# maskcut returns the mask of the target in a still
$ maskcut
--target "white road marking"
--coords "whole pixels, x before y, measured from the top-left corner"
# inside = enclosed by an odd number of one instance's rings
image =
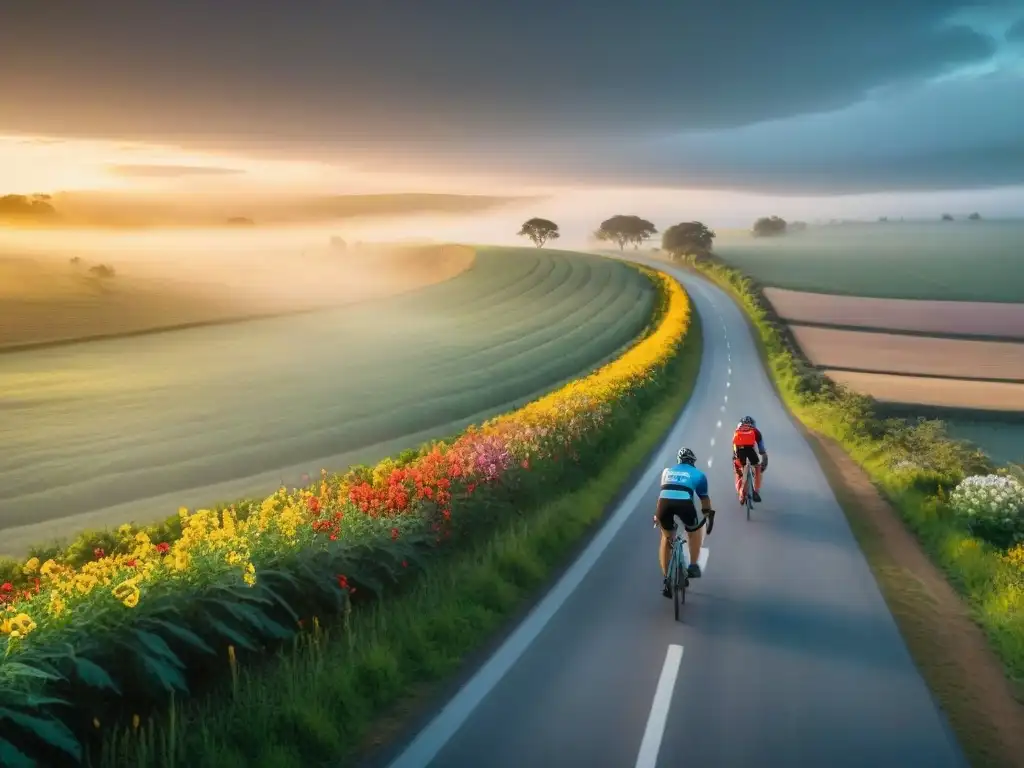
[[[713,458],[714,457],[710,457],[707,461],[707,466],[710,468],[712,466]]]
[[[710,443],[711,446],[713,447],[715,444],[715,438],[711,438]]]
[[[725,395],[724,400],[725,403],[729,402],[728,401],[728,395]]]
[[[726,386],[727,388],[731,387],[731,382],[729,381],[727,381]]]
[[[701,568],[702,574],[706,569],[710,554],[710,550],[706,547],[702,547],[697,561],[700,568]]]
[[[722,422],[723,421],[719,420],[716,425],[716,428],[721,428],[722,426]]]
[[[655,768],[667,720],[668,713],[683,653],[683,646],[673,644],[668,646],[666,656],[656,689],[636,763],[634,768]]]
[[[720,407],[720,411],[724,412],[725,411],[725,407],[724,405]]]

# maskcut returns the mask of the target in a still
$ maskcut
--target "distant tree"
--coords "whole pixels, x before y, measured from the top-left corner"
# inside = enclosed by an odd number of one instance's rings
[[[8,194],[0,197],[0,219],[19,221],[32,220],[49,220],[56,217],[56,211],[50,201],[52,197],[43,194],[31,195]]]
[[[711,253],[715,236],[714,232],[700,222],[684,222],[671,226],[662,233],[662,249],[670,254],[673,259],[680,259],[687,256],[706,257]]]
[[[80,256],[75,256],[69,259],[69,263],[76,267],[80,265],[82,260]]]
[[[888,221],[888,217],[884,216],[878,218],[878,222],[883,223],[889,222]]]
[[[617,215],[603,221],[593,236],[598,240],[605,242],[614,242],[622,251],[627,243],[633,244],[635,250],[645,241],[657,233],[657,227],[651,222],[636,215]]]
[[[107,280],[113,278],[116,273],[113,267],[103,264],[99,264],[92,267],[88,270],[89,274],[101,280]]]
[[[227,224],[233,226],[254,226],[254,222],[251,218],[245,217],[232,217],[227,219]]]
[[[761,217],[755,222],[752,230],[754,235],[759,237],[780,235],[785,233],[787,228],[785,220],[777,216]]]
[[[954,220],[953,216],[947,213],[943,213],[941,217],[942,222],[943,221],[952,221]]]
[[[794,221],[788,225],[788,229],[794,231],[803,231],[807,229],[807,223],[802,221]]]
[[[534,243],[536,247],[541,248],[548,241],[560,238],[559,228],[557,224],[544,218],[535,217],[524,222],[517,236],[526,236]]]
[[[981,215],[976,212],[969,214],[968,219],[973,221],[977,221],[981,220]]]
[[[335,251],[344,252],[347,250],[347,244],[345,240],[339,236],[332,236],[329,241],[330,248]]]

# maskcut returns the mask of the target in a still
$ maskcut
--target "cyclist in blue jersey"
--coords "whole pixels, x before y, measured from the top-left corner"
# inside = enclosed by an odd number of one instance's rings
[[[663,596],[671,597],[667,572],[672,546],[672,539],[676,529],[674,517],[679,517],[688,533],[687,540],[690,558],[687,575],[692,578],[700,578],[701,571],[698,561],[703,540],[703,526],[707,521],[709,534],[712,528],[715,512],[712,508],[706,475],[695,467],[696,457],[692,450],[683,446],[677,453],[677,465],[665,469],[662,474],[660,490],[655,517],[661,528],[662,535],[659,550],[659,559],[663,577]],[[696,498],[700,498],[700,509],[695,502]]]

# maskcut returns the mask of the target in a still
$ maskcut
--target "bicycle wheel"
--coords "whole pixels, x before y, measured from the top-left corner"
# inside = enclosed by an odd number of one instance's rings
[[[674,572],[672,579],[672,587],[674,607],[674,619],[679,622],[680,610],[680,606],[685,600],[685,578],[683,574],[682,558],[677,557]]]
[[[747,463],[745,473],[745,482],[746,486],[745,501],[747,520],[750,520],[753,504],[752,497],[754,486],[754,480],[753,473],[750,467],[749,463]]]

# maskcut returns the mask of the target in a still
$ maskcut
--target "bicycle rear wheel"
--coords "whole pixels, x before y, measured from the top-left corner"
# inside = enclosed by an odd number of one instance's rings
[[[748,522],[750,520],[753,503],[752,498],[754,487],[754,481],[753,472],[749,464],[747,462],[745,473],[745,483],[746,487],[745,498],[746,513]]]
[[[674,605],[674,616],[676,621],[679,621],[681,605],[685,602],[686,576],[681,557],[677,557],[674,571],[672,588]]]

